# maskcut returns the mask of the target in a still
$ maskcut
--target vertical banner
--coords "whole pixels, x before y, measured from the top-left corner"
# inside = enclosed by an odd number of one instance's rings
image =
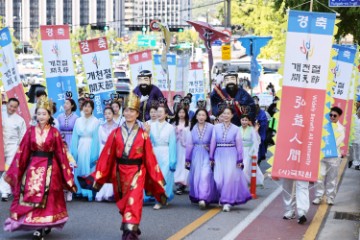
[[[185,83],[187,82],[189,74],[190,64],[190,56],[184,55],[186,56],[182,56],[177,59],[177,66],[176,64],[177,71],[177,75],[175,87],[176,94],[184,95],[185,87]]]
[[[341,152],[343,156],[347,154],[348,147],[353,106],[353,90],[351,97],[350,95],[351,83],[356,52],[357,52],[357,48],[355,46],[351,46],[333,45],[333,47],[338,54],[333,59],[336,63],[335,67],[331,71],[336,85],[333,92],[334,104],[332,105],[340,107],[344,111],[340,119],[340,123],[346,128],[345,135],[344,146],[341,147]]]
[[[28,127],[30,122],[30,114],[22,84],[19,74],[18,70],[15,56],[11,37],[10,32],[8,28],[3,28],[5,29],[0,30],[0,65],[1,79],[8,98],[17,98],[20,103],[18,110],[18,115],[22,116]]]
[[[72,57],[72,53],[70,41],[69,25],[46,25],[40,26],[40,30],[42,45],[43,63],[45,72],[48,95],[57,105],[57,111],[54,115],[55,117],[64,112],[63,106],[65,101],[65,95],[66,91],[72,91],[72,98],[78,103],[78,94],[75,77]],[[79,107],[77,113],[79,116]]]
[[[304,12],[302,11],[290,11],[289,15],[284,67],[284,73],[280,108],[278,128],[272,175],[276,177],[310,181],[316,181],[318,176],[321,147],[324,116],[324,111],[329,65],[331,59],[332,39],[335,21],[335,14],[331,13]]]
[[[132,83],[133,88],[134,88],[138,85],[137,78],[138,73],[143,70],[147,70],[151,71],[154,76],[153,69],[153,62],[152,57],[151,50],[146,50],[144,51],[132,53],[128,55],[130,64],[130,75]]]
[[[0,171],[4,171],[5,169],[5,163],[4,146],[3,137],[2,120],[2,113],[0,110]],[[2,105],[2,98],[0,95],[0,108]]]
[[[154,65],[153,82],[162,92],[164,96],[164,97],[168,98],[169,92],[169,87],[167,83],[167,75],[163,68],[161,64],[161,61],[162,55],[156,54],[154,54]],[[174,92],[176,91],[176,76],[177,78],[176,71],[176,55],[172,54],[167,54],[167,60],[169,76],[170,86],[171,96],[174,96]],[[167,100],[170,101],[170,99]]]
[[[189,74],[188,78],[187,91],[186,93],[190,93],[193,95],[192,99],[191,108],[194,109],[198,100],[201,99],[205,100],[205,96],[204,89],[205,91],[204,84],[205,80],[204,75],[204,70],[202,62],[191,62],[190,67]]]
[[[104,106],[104,100],[110,99],[110,95],[114,92],[114,85],[112,76],[111,61],[106,38],[104,37],[95,39],[82,41],[79,43],[85,70],[87,82],[90,93],[95,95],[94,102],[95,103],[94,116],[104,122],[103,112]]]

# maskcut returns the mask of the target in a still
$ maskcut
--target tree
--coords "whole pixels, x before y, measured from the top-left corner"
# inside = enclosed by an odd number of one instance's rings
[[[354,37],[354,41],[359,44],[360,40],[360,13],[359,8],[354,7],[350,8],[343,7],[345,8],[330,8],[340,14],[338,18],[342,21],[336,25],[340,28],[339,29],[335,37],[339,40],[342,37],[348,34],[352,34]],[[281,11],[285,14],[286,9],[290,8],[291,9],[296,7],[296,11],[297,10],[309,11],[310,4],[307,4],[297,7],[299,5],[299,1],[295,0],[287,0],[285,6],[282,0],[274,0],[276,9]],[[313,7],[313,11],[320,12],[331,12],[329,9],[314,1]],[[326,6],[328,6],[328,0],[317,0],[321,3]]]
[[[241,0],[232,1],[231,12],[231,24],[244,26],[241,35],[270,36],[272,36],[272,40],[268,44],[268,45],[262,48],[259,57],[260,58],[279,60],[284,56],[285,34],[287,23],[285,12],[277,11],[273,1],[261,0],[256,1],[248,0],[241,1]],[[218,13],[222,14],[219,17],[223,16],[223,6]]]

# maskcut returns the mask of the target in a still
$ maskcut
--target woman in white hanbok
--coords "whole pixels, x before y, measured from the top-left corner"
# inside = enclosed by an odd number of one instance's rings
[[[174,180],[174,173],[176,169],[176,161],[177,163],[176,154],[176,136],[174,127],[166,121],[167,114],[166,111],[167,108],[162,105],[157,108],[158,117],[158,121],[150,125],[150,133],[151,141],[153,145],[156,158],[166,182],[165,188],[166,194],[168,197],[168,202],[172,200],[174,196],[173,190]],[[159,209],[163,206],[159,203],[155,203],[154,209]]]
[[[90,201],[94,199],[93,192],[90,190],[82,189],[78,181],[77,176],[87,176],[95,170],[95,166],[99,155],[99,135],[98,137],[99,120],[92,114],[94,109],[94,103],[91,99],[87,99],[84,101],[83,108],[84,116],[82,116],[76,120],[75,125],[73,131],[70,150],[78,166],[75,170],[75,182],[78,189],[77,196],[86,198]]]
[[[260,136],[252,126],[249,126],[250,122],[251,122],[248,115],[243,114],[241,117],[241,125],[240,130],[242,138],[243,146],[243,159],[244,167],[243,171],[245,175],[247,181],[250,185],[251,178],[252,160],[253,156],[257,158],[258,154],[259,147],[260,141]],[[256,184],[259,185],[263,185],[264,183],[264,176],[260,169],[258,165],[257,164],[256,179]]]
[[[121,100],[120,102],[118,98],[117,100],[116,100],[111,103],[111,107],[113,110],[114,114],[113,119],[116,124],[119,124],[122,118],[122,105]]]
[[[107,140],[108,140],[108,137],[113,130],[118,126],[113,119],[114,114],[114,110],[110,107],[106,107],[104,110],[105,123],[101,124],[98,131],[99,135],[100,153],[101,153]],[[109,183],[105,183],[97,194],[96,193],[95,200],[98,201],[112,201],[114,196],[113,184]]]

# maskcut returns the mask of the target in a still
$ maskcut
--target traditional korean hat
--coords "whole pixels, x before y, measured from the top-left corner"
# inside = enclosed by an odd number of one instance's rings
[[[140,112],[140,98],[136,95],[132,93],[130,93],[125,102],[125,108],[128,108],[136,110],[136,111]]]
[[[53,114],[53,110],[54,110],[53,106],[53,102],[45,96],[42,96],[38,99],[37,104],[37,109],[42,108],[47,110],[52,114]]]
[[[152,76],[152,72],[148,70],[144,70],[140,71],[137,77],[147,77],[151,78]]]
[[[223,77],[226,78],[224,77],[231,76],[236,76],[234,77],[238,78],[238,73],[234,71],[229,71],[225,73],[224,73]]]

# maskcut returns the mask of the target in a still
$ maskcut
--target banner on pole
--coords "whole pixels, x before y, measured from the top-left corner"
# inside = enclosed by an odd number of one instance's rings
[[[15,56],[11,37],[10,32],[8,28],[3,28],[5,29],[0,30],[0,65],[1,63],[0,69],[1,75],[2,73],[1,79],[8,98],[17,98],[20,103],[18,110],[18,114],[23,117],[28,127],[31,119],[30,114],[22,84],[17,66],[16,60]]]
[[[169,91],[169,87],[167,83],[167,75],[163,68],[161,64],[161,61],[162,55],[158,54],[154,54],[153,56],[154,60],[154,67],[153,80],[155,85],[162,91],[163,94],[167,99]],[[170,87],[171,95],[175,95],[173,94],[176,90],[176,55],[172,54],[167,54],[167,60],[169,76],[170,83]]]
[[[350,90],[355,58],[357,50],[355,46],[347,46],[334,44],[333,47],[338,54],[332,59],[336,62],[336,66],[331,70],[335,84],[336,84],[333,92],[334,104],[332,105],[340,107],[343,111],[343,113],[339,120],[340,122],[346,128],[345,135],[344,146],[341,147],[341,154],[346,156],[348,149],[349,137],[353,106],[348,104],[349,100],[351,103],[354,95],[350,96]]]
[[[205,80],[204,75],[204,71],[203,64],[200,62],[191,62],[190,67],[187,86],[187,90],[186,93],[190,93],[194,96],[192,96],[191,108],[194,109],[198,100],[201,99],[205,100],[204,85]]]
[[[75,77],[72,57],[72,53],[70,41],[69,25],[45,25],[40,27],[40,31],[42,44],[43,62],[45,72],[48,95],[57,106],[57,112],[53,115],[55,117],[64,112],[63,106],[66,99],[65,96],[66,91],[72,91],[72,98],[78,103],[78,94]],[[76,114],[80,115],[78,109]]]
[[[335,18],[335,14],[331,13],[326,13],[295,11],[290,11],[289,15],[284,67],[282,94],[280,98],[282,100],[279,113],[279,120],[272,175],[276,177],[308,181],[316,181],[318,176],[324,116],[324,108],[325,104],[329,64],[331,59],[332,39],[334,30]]]
[[[4,171],[5,169],[5,161],[4,146],[3,137],[2,120],[2,112],[0,112],[0,171]],[[0,95],[0,106],[2,106],[2,98]]]
[[[107,41],[105,37],[95,39],[82,41],[79,43],[85,70],[86,78],[90,93],[95,95],[94,102],[95,103],[94,116],[104,122],[103,114],[104,104],[104,100],[109,100],[111,95],[114,91],[114,86],[112,74],[111,63],[110,56],[108,48]]]
[[[176,65],[177,70],[176,87],[176,94],[184,95],[185,87],[185,83],[187,82],[189,74],[190,64],[190,56],[184,55],[186,56],[182,56],[177,59],[177,67]]]
[[[139,72],[143,70],[147,70],[151,71],[154,76],[153,69],[153,63],[151,50],[144,50],[146,51],[137,52],[129,54],[130,70],[130,74],[132,85],[134,88],[138,85],[137,76]]]

